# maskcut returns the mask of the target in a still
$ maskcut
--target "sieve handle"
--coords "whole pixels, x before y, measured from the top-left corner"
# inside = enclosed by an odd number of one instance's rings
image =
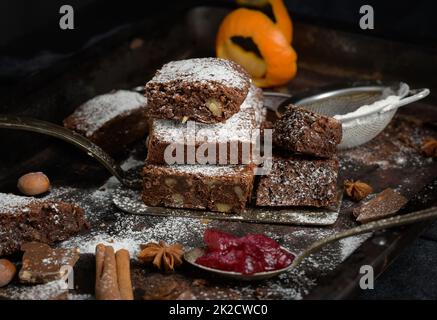
[[[408,96],[389,106],[389,107],[384,108],[379,112],[382,114],[393,110],[409,104],[424,98],[429,95],[430,91],[428,88],[423,88],[421,89],[414,89],[410,90]]]

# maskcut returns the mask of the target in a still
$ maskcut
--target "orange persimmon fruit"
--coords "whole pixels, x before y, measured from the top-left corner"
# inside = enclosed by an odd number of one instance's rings
[[[267,87],[284,84],[295,76],[297,69],[296,61],[298,56],[280,29],[264,14],[258,11],[242,8],[233,11],[224,18],[218,32],[216,40],[216,53],[218,57],[233,60],[238,63],[250,73],[256,85],[260,87]],[[261,57],[253,52],[245,50],[232,41],[233,37],[250,38],[256,46]]]

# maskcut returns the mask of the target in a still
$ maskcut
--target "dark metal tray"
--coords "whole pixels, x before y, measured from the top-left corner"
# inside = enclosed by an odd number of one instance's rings
[[[120,212],[111,202],[111,194],[118,186],[102,168],[77,150],[53,139],[29,133],[19,133],[5,130],[0,135],[0,144],[4,150],[12,150],[1,158],[0,192],[16,192],[15,186],[18,175],[31,170],[43,170],[52,178],[54,186],[49,197],[77,202],[85,208],[93,229],[59,245],[64,246],[79,246],[83,253],[75,271],[76,290],[72,291],[73,296],[85,298],[94,291],[94,266],[93,245],[100,240],[119,246],[127,246],[136,252],[141,242],[163,239],[169,242],[179,241],[188,248],[200,245],[203,230],[211,226],[241,235],[250,232],[264,233],[276,239],[284,246],[301,250],[314,241],[340,230],[357,225],[351,217],[351,210],[356,205],[345,198],[337,221],[333,226],[317,227],[292,226],[167,217],[133,216]],[[19,87],[0,89],[0,102],[4,111],[29,115],[58,123],[80,103],[96,95],[117,88],[129,88],[144,84],[158,66],[169,60],[193,56],[214,55],[212,51],[217,24],[226,10],[214,8],[196,8],[184,13],[157,12],[154,22],[143,22],[120,30],[112,38],[101,41],[48,72],[30,77]],[[428,224],[417,224],[412,226],[371,235],[356,237],[333,244],[308,259],[297,269],[278,278],[254,284],[218,280],[185,266],[173,275],[164,275],[133,262],[132,274],[137,298],[154,299],[180,298],[259,299],[348,298],[358,286],[360,265],[372,265],[377,276]],[[403,80],[415,87],[432,86],[437,62],[434,54],[409,45],[333,30],[296,21],[294,45],[299,54],[299,74],[289,85],[278,90],[296,93],[335,83],[359,80]],[[422,102],[411,105],[397,115],[390,126],[375,140],[363,147],[341,153],[341,180],[346,178],[361,179],[370,183],[377,192],[387,187],[394,188],[411,200],[403,212],[411,212],[436,205],[436,187],[437,167],[433,161],[423,157],[415,147],[425,135],[437,136],[436,124],[437,120],[435,96],[431,96]],[[143,145],[140,141],[131,154],[119,159],[127,167],[144,159]],[[0,298],[28,298],[19,283],[0,290]],[[142,47],[132,50],[128,44],[137,36],[145,40]],[[408,52],[402,56],[397,52]]]

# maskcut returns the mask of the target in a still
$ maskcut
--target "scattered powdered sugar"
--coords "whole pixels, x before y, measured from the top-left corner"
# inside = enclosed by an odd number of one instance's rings
[[[428,164],[432,163],[432,158],[427,158],[422,155],[419,149],[423,142],[423,140],[429,133],[420,125],[410,122],[411,120],[397,116],[396,115],[385,130],[372,140],[360,147],[341,151],[342,162],[349,161],[357,162],[368,166],[373,165],[379,166],[382,169],[395,169],[409,167],[422,167]]]
[[[366,240],[371,237],[372,233],[366,233],[368,234],[364,234],[356,236],[346,238],[339,240],[339,241],[341,248],[341,258],[343,262],[347,257],[348,257]]]
[[[144,165],[144,161],[142,161],[135,159],[133,156],[129,156],[120,166],[122,169],[126,171],[135,167],[142,165]]]
[[[36,200],[35,198],[31,197],[18,196],[13,194],[0,193],[0,214],[12,214],[18,211],[18,209],[22,208],[28,205],[32,202]]]
[[[173,81],[196,82],[217,82],[231,87],[240,88],[246,87],[248,81],[247,74],[243,73],[239,67],[232,61],[218,58],[194,58],[196,59],[191,59],[175,61],[170,62],[164,65],[161,69],[157,71],[155,75],[150,82],[153,83],[164,83]]]
[[[74,119],[75,123],[75,130],[82,132],[88,137],[91,136],[107,122],[119,116],[128,114],[135,110],[147,107],[147,99],[139,93],[125,90],[117,90],[117,91],[97,96],[86,102],[76,109],[76,111],[67,119]]]
[[[70,300],[94,300],[94,296],[90,294],[86,294],[72,293],[68,293],[67,299]]]
[[[153,225],[148,227],[142,225],[141,217],[131,216],[126,216],[123,214],[116,214],[121,218],[110,231],[102,230],[76,236],[62,243],[60,247],[70,248],[74,247],[79,248],[81,253],[94,253],[97,244],[101,243],[113,246],[115,251],[123,248],[129,251],[133,259],[140,251],[140,244],[144,244],[150,242],[158,242],[162,240],[169,244],[180,243],[188,249],[192,244],[193,232],[200,240],[207,226],[198,219],[180,218],[166,218]]]
[[[3,289],[0,289],[0,297],[2,296],[14,300],[47,300],[56,299],[65,294],[66,295],[68,291],[66,288],[66,284],[64,280],[57,280],[44,284],[29,286],[9,286]]]
[[[232,116],[226,121],[222,123],[208,124],[193,122],[183,123],[179,121],[159,119],[152,119],[152,138],[167,143],[174,143],[187,144],[187,141],[193,141],[194,143],[213,142],[221,143],[234,141],[247,142],[252,142],[251,138],[254,130],[259,129],[266,116],[266,112],[263,106],[263,102],[261,89],[251,86],[248,94],[245,100],[241,106],[240,111]],[[190,124],[194,125],[192,129],[188,128]]]

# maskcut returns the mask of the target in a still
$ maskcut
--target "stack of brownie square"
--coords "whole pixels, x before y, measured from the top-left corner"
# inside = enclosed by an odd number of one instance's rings
[[[337,146],[340,142],[342,137],[342,130],[341,123],[336,119],[320,115],[298,107],[290,105],[278,121],[274,124],[272,137],[273,143],[278,149],[274,151],[271,172],[267,175],[261,177],[256,193],[256,204],[260,206],[302,206],[329,207],[337,204],[337,181],[338,171]]]
[[[251,195],[254,177],[252,162],[252,152],[241,152],[255,148],[252,137],[253,131],[260,128],[265,116],[262,91],[251,84],[248,74],[239,66],[231,61],[213,58],[201,58],[169,62],[163,66],[145,86],[149,112],[151,117],[148,140],[148,153],[143,173],[143,191],[142,198],[146,205],[208,210],[223,212],[238,212],[243,211]],[[177,163],[169,161],[178,150],[182,150],[183,156]],[[195,125],[195,133],[189,131]]]

